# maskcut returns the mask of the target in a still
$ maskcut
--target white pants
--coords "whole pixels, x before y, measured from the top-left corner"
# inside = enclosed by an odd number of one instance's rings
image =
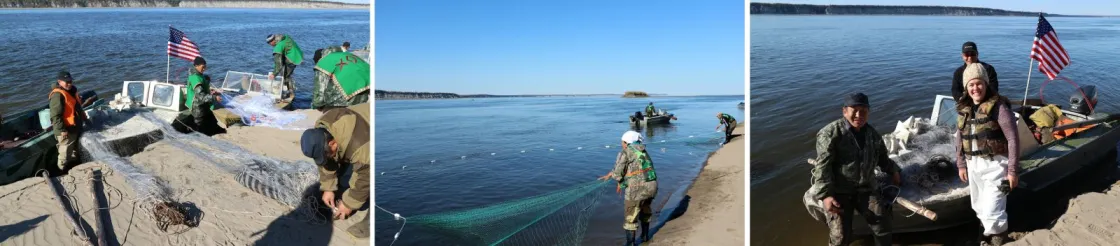
[[[984,230],[983,233],[986,236],[1002,233],[1007,230],[1006,195],[998,189],[1001,182],[1006,179],[1008,163],[1008,159],[1003,156],[996,156],[990,159],[986,157],[969,157],[967,160],[969,188],[970,193],[971,205],[978,217]]]

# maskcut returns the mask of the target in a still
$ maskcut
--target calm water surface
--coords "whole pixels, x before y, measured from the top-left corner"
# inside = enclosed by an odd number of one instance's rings
[[[593,180],[611,170],[618,151],[619,138],[629,127],[627,116],[653,101],[657,107],[667,109],[679,118],[671,126],[642,129],[657,169],[660,190],[655,206],[663,203],[671,193],[684,187],[695,177],[710,151],[718,149],[723,134],[713,131],[718,124],[715,114],[722,111],[741,119],[744,113],[735,106],[743,100],[742,96],[660,97],[645,99],[625,99],[613,97],[479,99],[382,101],[376,103],[375,194],[378,205],[404,216],[434,213],[485,206],[560,190]],[[621,243],[622,200],[611,188],[591,220],[585,243],[593,245]],[[405,227],[398,245],[444,245],[465,243],[410,225]],[[389,243],[400,227],[389,214],[377,212],[375,243]],[[526,231],[526,233],[562,233],[558,232]]]
[[[827,243],[827,226],[810,218],[801,202],[801,196],[809,186],[809,166],[803,162],[814,155],[813,144],[815,133],[826,124],[841,117],[841,95],[861,91],[869,95],[872,106],[869,122],[883,132],[892,130],[897,122],[912,116],[929,118],[935,94],[950,95],[952,72],[961,65],[960,52],[962,43],[969,40],[977,43],[981,60],[995,66],[999,77],[1001,93],[1014,99],[1023,97],[1028,73],[1029,54],[1038,17],[933,17],[911,16],[751,16],[751,74],[750,83],[751,125],[750,202],[751,243],[766,245],[804,245]],[[1060,40],[1072,59],[1072,64],[1059,74],[1082,84],[1096,85],[1101,99],[1098,111],[1118,112],[1117,94],[1120,78],[1115,72],[1120,54],[1120,18],[1065,18],[1047,18],[1058,32]],[[1074,90],[1070,85],[1060,81],[1046,85],[1044,96],[1047,102],[1063,103]],[[1035,98],[1045,77],[1032,67],[1030,94]]]
[[[53,9],[49,10],[0,10],[0,59],[0,113],[9,114],[35,107],[46,105],[48,93],[59,69],[68,68],[75,78],[75,84],[82,90],[95,89],[104,97],[120,92],[122,82],[126,80],[164,80],[167,69],[166,51],[170,25],[186,33],[187,37],[197,44],[208,63],[209,73],[215,82],[220,82],[228,70],[266,74],[272,70],[271,48],[264,40],[269,33],[288,33],[295,39],[304,53],[305,60],[294,73],[297,89],[296,107],[309,107],[313,64],[311,60],[316,49],[349,41],[353,50],[369,44],[370,36],[369,10],[274,10],[228,9]],[[171,81],[184,81],[190,62],[176,58],[171,58]]]

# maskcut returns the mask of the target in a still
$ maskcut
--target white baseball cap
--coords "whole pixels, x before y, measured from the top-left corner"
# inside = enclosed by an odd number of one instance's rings
[[[629,144],[631,144],[635,142],[636,141],[642,141],[642,135],[639,133],[635,131],[627,131],[622,135],[621,140]]]

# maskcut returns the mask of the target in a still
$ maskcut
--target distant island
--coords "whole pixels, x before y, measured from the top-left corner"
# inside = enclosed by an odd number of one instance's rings
[[[287,8],[310,9],[370,9],[369,4],[358,4],[324,1],[298,0],[0,0],[0,8]]]
[[[620,96],[617,94],[548,94],[526,95],[502,95],[480,94],[473,94],[461,95],[454,93],[422,92],[408,92],[379,90],[375,90],[375,100],[402,100],[425,99],[447,99],[470,98],[505,98],[528,97],[585,97],[608,96]]]
[[[943,6],[901,6],[879,5],[820,5],[773,3],[750,3],[750,14],[769,15],[923,15],[946,16],[1038,16],[1040,12],[1032,12],[1012,11],[988,8]],[[1053,16],[1074,17],[1074,15],[1060,15],[1043,13],[1044,16]]]
[[[650,96],[646,93],[641,91],[627,91],[621,96],[624,98],[641,98],[648,97]]]

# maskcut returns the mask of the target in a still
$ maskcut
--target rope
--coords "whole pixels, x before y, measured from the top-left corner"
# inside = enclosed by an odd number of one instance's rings
[[[375,207],[381,210],[393,215],[394,216],[394,220],[403,220],[400,229],[394,235],[394,236],[393,240],[390,245],[391,246],[397,241],[404,227],[407,223],[407,218],[404,217],[397,213],[394,213],[375,204],[374,205]]]

